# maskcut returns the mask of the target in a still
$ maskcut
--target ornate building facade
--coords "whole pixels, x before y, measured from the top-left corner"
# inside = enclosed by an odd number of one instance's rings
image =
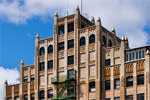
[[[95,21],[93,17],[91,21],[81,15],[79,9],[77,8],[74,14],[61,18],[59,18],[57,13],[54,16],[54,32],[52,38],[42,39],[37,35],[35,41],[35,60],[33,65],[25,66],[23,61],[20,62],[20,84],[9,85],[7,81],[5,82],[4,93],[4,100],[150,100],[150,47],[148,46],[130,49],[128,43],[128,38],[124,37],[121,39],[116,36],[115,30],[109,31],[102,26],[100,18]]]

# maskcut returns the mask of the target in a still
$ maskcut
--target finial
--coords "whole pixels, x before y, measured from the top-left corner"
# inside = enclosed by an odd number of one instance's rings
[[[122,36],[122,40],[125,40],[125,38],[126,37]]]
[[[37,32],[36,37],[37,38],[39,38],[39,34]]]
[[[21,59],[20,64],[24,64],[24,61],[22,60]]]
[[[127,41],[128,41],[128,37],[126,35],[124,39]]]
[[[78,5],[76,9],[78,11],[80,11],[80,9]]]
[[[92,15],[91,20],[91,21],[94,25],[95,23],[95,19]]]
[[[148,51],[147,49],[146,54],[149,55],[150,53],[149,49]]]
[[[8,83],[6,79],[4,83],[6,85],[8,85]]]
[[[58,17],[58,12],[56,12],[55,11],[54,16]]]
[[[112,29],[112,32],[116,32],[114,26]]]

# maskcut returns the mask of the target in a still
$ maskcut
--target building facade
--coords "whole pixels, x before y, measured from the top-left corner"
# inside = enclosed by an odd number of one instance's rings
[[[115,30],[109,31],[102,26],[100,18],[95,21],[93,17],[92,20],[89,20],[80,14],[79,8],[77,8],[74,14],[61,18],[59,18],[57,13],[54,16],[54,32],[52,38],[42,39],[37,35],[35,41],[35,60],[33,65],[25,66],[23,61],[20,62],[20,84],[9,85],[7,81],[5,82],[4,93],[4,100],[150,100],[150,47],[148,46],[131,49],[129,48],[128,39],[127,37],[120,38],[116,36]]]

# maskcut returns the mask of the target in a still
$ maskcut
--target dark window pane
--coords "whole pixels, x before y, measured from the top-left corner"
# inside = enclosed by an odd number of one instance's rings
[[[105,90],[110,90],[110,86],[111,88],[110,84],[110,80],[106,80],[105,83]]]
[[[64,42],[60,42],[59,44],[58,42],[58,51],[63,50],[64,50]]]
[[[31,79],[31,81],[34,81],[35,78],[32,74]]]
[[[40,49],[40,55],[44,55],[45,53],[45,49],[46,48],[42,47]]]
[[[89,85],[89,92],[94,92],[96,90],[95,87],[95,82],[90,82]]]
[[[95,43],[95,36],[96,35],[92,34],[89,39],[89,44],[94,43]]]
[[[138,75],[137,78],[137,85],[141,85],[144,84],[144,74],[140,74],[142,75]]]
[[[108,42],[108,47],[112,47],[112,41],[110,39]]]
[[[51,61],[48,61],[48,69],[52,69],[53,67],[53,60],[49,60]]]
[[[75,95],[75,89],[72,85],[72,87],[70,87],[67,89],[67,93],[70,97],[70,95]]]
[[[120,88],[120,79],[118,78],[114,80],[114,87],[115,89]]]
[[[58,25],[58,35],[64,34],[64,25],[60,25],[59,27]]]
[[[49,45],[48,50],[48,54],[51,53],[53,53],[53,46],[51,45]]]
[[[85,44],[86,42],[85,37],[81,37],[80,42],[80,46],[86,45]]]
[[[68,26],[68,32],[70,32],[74,31],[74,23],[69,23]]]
[[[70,40],[68,40],[68,49],[73,48],[74,48],[74,39]]]
[[[105,62],[105,66],[110,66],[110,62],[111,64],[110,60],[111,61],[110,59],[106,59]]]
[[[53,98],[53,90],[51,89],[49,90],[48,91],[48,98]]]
[[[115,97],[114,100],[120,100],[120,97]]]
[[[68,56],[68,65],[73,64],[74,64],[74,56]]]
[[[103,45],[106,46],[107,42],[106,41],[106,37],[104,35],[102,38]]]
[[[24,100],[28,100],[28,95],[24,95]]]
[[[126,100],[133,100],[133,95],[128,95],[127,97],[126,95]]]
[[[137,94],[137,100],[145,100],[144,93],[140,93],[142,94]]]
[[[34,93],[32,93],[30,97],[32,99],[30,100],[34,100]]]
[[[133,86],[133,76],[130,76],[126,78],[126,87]]]
[[[44,100],[44,91],[40,91],[39,94],[39,98],[40,100]]]
[[[39,62],[39,71],[43,71],[45,68],[45,62],[41,62],[40,64]]]

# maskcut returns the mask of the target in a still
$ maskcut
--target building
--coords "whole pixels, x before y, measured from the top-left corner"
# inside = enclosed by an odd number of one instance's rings
[[[120,38],[116,36],[115,28],[111,32],[102,26],[100,18],[96,21],[92,17],[92,20],[89,20],[80,14],[79,8],[77,8],[74,14],[61,18],[58,17],[58,13],[54,15],[54,33],[52,38],[48,38],[43,40],[37,35],[35,41],[35,61],[33,65],[25,66],[23,61],[20,62],[20,83],[13,85],[8,85],[8,82],[6,80],[4,89],[5,91],[4,96],[4,100],[150,100],[150,46],[141,47],[132,49],[129,48],[128,41],[127,37]]]

